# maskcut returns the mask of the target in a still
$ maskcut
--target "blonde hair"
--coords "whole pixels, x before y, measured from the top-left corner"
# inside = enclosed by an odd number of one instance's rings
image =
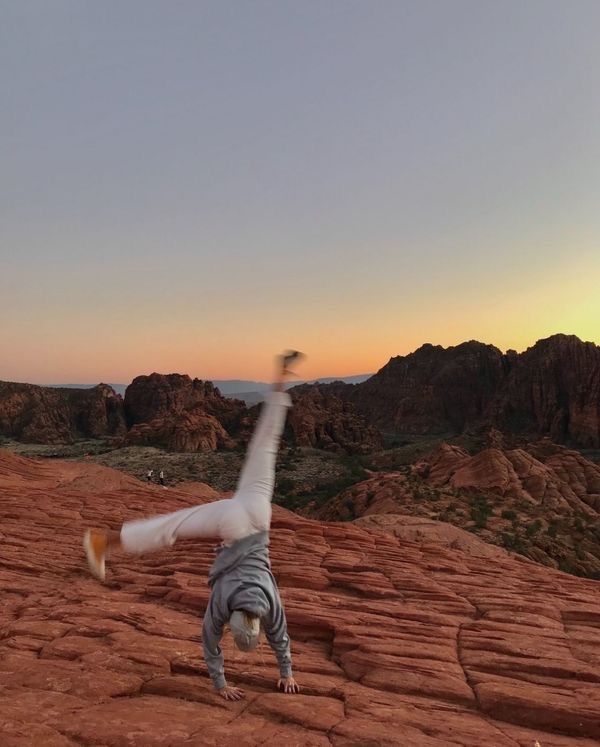
[[[259,616],[249,612],[245,610],[241,610],[244,617],[245,624],[248,629],[251,630],[253,629],[253,620],[260,619]],[[263,629],[262,620],[260,620],[261,630]]]

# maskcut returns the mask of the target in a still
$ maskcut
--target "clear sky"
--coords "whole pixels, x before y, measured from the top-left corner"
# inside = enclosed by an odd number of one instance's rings
[[[214,0],[0,0],[0,379],[37,382],[126,382],[139,373],[176,371],[206,378],[267,378],[273,351],[291,345],[311,356],[301,372],[307,377],[377,371],[392,355],[409,353],[425,341],[449,346],[471,338],[520,350],[557,331],[600,343],[600,4],[597,0],[301,0]]]

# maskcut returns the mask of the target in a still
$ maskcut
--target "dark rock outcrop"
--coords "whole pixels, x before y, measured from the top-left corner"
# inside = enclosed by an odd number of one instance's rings
[[[243,402],[226,398],[209,382],[193,379],[186,375],[153,373],[149,376],[138,376],[127,389],[125,399],[125,409],[130,430],[127,436],[128,443],[160,446],[173,451],[213,451],[219,448],[233,448],[237,437],[244,434],[244,428],[247,424],[247,411]]]
[[[506,432],[530,438],[548,436],[557,441],[584,447],[600,447],[600,347],[592,343],[580,341],[577,337],[559,334],[540,341],[520,355],[511,350],[506,354],[492,346],[473,341],[447,348],[427,344],[407,356],[395,356],[378,372],[365,382],[357,385],[336,385],[336,395],[353,403],[367,421],[388,433],[439,434],[461,433],[470,430],[483,431],[495,426]]]
[[[121,437],[126,431],[123,400],[110,386],[103,384],[87,389],[55,388],[8,382],[0,382],[0,434],[29,443],[45,443],[49,444],[70,443],[80,438]]]
[[[506,375],[506,363],[500,350],[492,346],[472,341],[453,347],[446,348],[426,344],[410,355],[393,357],[380,371],[365,382],[348,390],[349,398],[370,421],[385,430],[418,433],[441,432],[460,432],[470,424],[489,417],[495,397]]]
[[[583,342],[574,336],[555,335],[538,343],[512,359],[507,379],[499,398],[497,420],[504,429],[515,432],[522,430],[545,434],[558,441],[568,440],[583,447],[600,447],[600,347],[590,342]]]

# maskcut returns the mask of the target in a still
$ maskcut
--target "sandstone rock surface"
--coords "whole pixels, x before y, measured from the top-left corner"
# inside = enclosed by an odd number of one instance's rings
[[[593,747],[600,738],[600,634],[599,585],[512,557],[502,551],[488,558],[428,540],[426,527],[415,541],[346,524],[329,524],[306,520],[277,508],[274,512],[271,555],[288,616],[296,675],[304,689],[298,697],[275,693],[276,664],[266,645],[249,656],[234,651],[228,636],[223,643],[230,681],[247,689],[244,702],[226,704],[212,690],[201,655],[201,616],[208,598],[206,573],[213,559],[213,542],[182,542],[167,550],[137,559],[117,554],[110,560],[108,581],[104,587],[89,577],[81,549],[81,533],[88,524],[116,528],[123,520],[191,506],[196,500],[185,492],[154,487],[86,464],[39,463],[0,452],[1,529],[0,578],[0,647],[2,744],[8,747],[93,745],[97,747],[228,745],[369,745],[534,747],[537,740],[542,747]]]

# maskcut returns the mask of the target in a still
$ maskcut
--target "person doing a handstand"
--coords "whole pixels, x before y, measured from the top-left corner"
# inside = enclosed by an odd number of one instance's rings
[[[225,624],[229,624],[236,646],[244,652],[253,650],[258,644],[262,627],[278,661],[280,674],[277,687],[287,693],[296,693],[300,690],[292,674],[290,643],[285,615],[275,579],[271,571],[268,547],[277,452],[291,398],[283,389],[283,380],[289,372],[288,366],[302,355],[296,351],[291,351],[278,359],[278,373],[275,384],[264,405],[248,448],[246,459],[233,497],[177,511],[173,513],[124,523],[119,531],[90,529],[85,533],[83,542],[90,569],[99,580],[105,579],[105,558],[109,550],[120,549],[128,553],[140,554],[174,544],[177,539],[206,538],[221,538],[222,544],[207,578],[211,591],[204,617],[202,634],[204,654],[210,676],[217,691],[225,700],[238,700],[244,696],[243,690],[227,685],[224,672],[224,659],[220,644]]]

